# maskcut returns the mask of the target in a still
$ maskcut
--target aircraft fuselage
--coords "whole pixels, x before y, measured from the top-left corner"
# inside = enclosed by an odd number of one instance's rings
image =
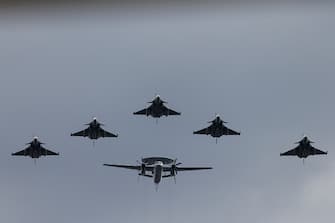
[[[163,104],[161,103],[154,103],[150,106],[151,107],[147,109],[147,115],[150,115],[155,118],[161,118],[159,117],[163,116]]]
[[[300,147],[298,148],[297,155],[300,158],[307,158],[310,154],[310,152],[308,148],[309,148],[310,144],[308,143],[302,143]]]
[[[163,163],[161,162],[157,162],[154,167],[153,172],[153,179],[155,184],[159,184],[162,178],[163,168]]]
[[[213,129],[211,133],[210,133],[212,137],[218,138],[222,136],[223,134],[223,127],[221,123],[221,125],[219,124],[215,124],[213,127]]]
[[[29,152],[30,154],[28,155],[32,158],[39,158],[42,154],[41,144],[36,137],[35,137],[33,141],[30,143],[31,147],[30,151]]]
[[[29,152],[29,156],[32,158],[38,158],[43,155],[42,149],[40,143],[34,143],[34,142],[31,144],[31,148]]]
[[[99,126],[95,125],[97,126],[90,125],[89,129],[88,136],[90,139],[98,139],[100,137],[99,130]]]
[[[90,123],[88,131],[88,137],[91,139],[96,140],[101,137],[102,137],[101,133],[100,132],[100,123],[96,122],[98,121],[92,121],[94,122]]]

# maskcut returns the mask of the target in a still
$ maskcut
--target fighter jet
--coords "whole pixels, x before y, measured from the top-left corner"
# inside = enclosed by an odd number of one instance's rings
[[[118,135],[116,135],[107,131],[100,127],[104,125],[104,124],[98,122],[97,120],[98,119],[94,117],[92,122],[85,124],[89,126],[89,127],[81,131],[74,133],[71,134],[71,136],[78,136],[87,137],[93,140],[96,140],[101,137],[118,137]]]
[[[155,183],[157,190],[158,185],[161,181],[162,177],[163,178],[173,177],[176,183],[176,176],[178,172],[182,171],[186,171],[203,170],[212,169],[212,167],[178,167],[183,163],[177,163],[177,159],[173,159],[162,157],[149,157],[147,158],[142,158],[140,163],[138,160],[138,165],[124,165],[108,164],[104,164],[104,166],[108,166],[129,169],[131,169],[139,171],[139,176],[150,177],[148,178],[153,178],[153,182]]]
[[[148,107],[144,109],[133,113],[135,115],[142,115],[151,116],[155,118],[160,118],[161,116],[180,115],[182,114],[166,107],[164,104],[168,102],[162,100],[158,94],[154,99],[153,101],[147,103],[151,103],[152,104]]]
[[[26,145],[30,145],[27,148],[21,151],[14,153],[12,153],[12,156],[29,156],[35,160],[41,156],[50,156],[59,155],[59,153],[56,153],[47,149],[42,146],[45,143],[40,142],[38,139],[38,137],[34,137],[32,141],[31,142],[26,144]]]
[[[280,154],[280,156],[297,156],[304,159],[311,155],[325,155],[329,152],[325,152],[313,147],[311,144],[315,142],[310,141],[307,136],[304,136],[303,139],[298,142],[294,143],[299,145],[293,149],[286,152]]]
[[[216,138],[216,142],[217,144],[217,139],[223,135],[240,135],[240,133],[230,129],[225,126],[226,122],[221,119],[219,115],[216,115],[216,117],[213,121],[207,122],[212,124],[209,127],[196,131],[193,132],[193,134],[199,134],[210,135],[215,138]]]

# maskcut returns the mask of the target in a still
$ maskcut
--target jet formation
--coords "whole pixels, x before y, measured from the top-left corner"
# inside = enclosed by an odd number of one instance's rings
[[[164,157],[148,157],[146,158],[142,158],[137,165],[103,164],[106,166],[129,169],[136,170],[138,171],[138,176],[140,176],[152,178],[157,188],[162,179],[173,177],[175,182],[177,173],[184,171],[207,170],[212,169],[212,167],[183,167],[179,165],[183,164],[176,161],[178,160]],[[135,115],[143,115],[150,116],[154,118],[159,118],[163,116],[178,116],[182,114],[169,108],[164,104],[168,103],[160,98],[159,94],[150,102],[150,106],[139,111],[132,113]],[[215,119],[209,122],[209,126],[200,130],[192,132],[194,134],[209,135],[215,138],[217,144],[217,139],[225,135],[240,135],[240,132],[235,131],[225,126],[226,122],[221,119],[219,115],[216,115]],[[73,136],[87,137],[94,141],[100,138],[116,138],[118,135],[105,130],[102,128],[103,124],[97,121],[97,117],[92,119],[94,120],[87,124],[88,127],[83,130],[70,134]],[[296,156],[303,159],[303,160],[309,156],[314,155],[326,155],[327,153],[312,146],[313,142],[309,140],[306,135],[303,139],[296,143],[298,146],[286,152],[280,154],[280,156]],[[36,136],[31,142],[27,143],[28,147],[23,150],[12,154],[14,156],[29,156],[35,160],[42,156],[57,156],[60,154],[47,149],[42,146],[44,143],[40,142]]]

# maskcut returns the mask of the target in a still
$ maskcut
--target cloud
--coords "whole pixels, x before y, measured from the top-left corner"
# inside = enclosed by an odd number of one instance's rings
[[[309,169],[306,169],[307,173],[305,174],[310,176],[306,180],[301,183],[299,188],[292,188],[296,194],[288,193],[285,199],[291,202],[286,202],[286,207],[282,207],[279,211],[273,213],[272,218],[273,218],[272,222],[277,223],[285,222],[287,223],[306,222],[304,223],[323,222],[329,222],[329,219],[332,219],[334,214],[333,212],[333,208],[335,205],[335,198],[333,195],[333,190],[335,186],[335,165],[333,164],[328,167],[317,173],[319,174],[308,173]],[[295,200],[291,198],[294,196]]]

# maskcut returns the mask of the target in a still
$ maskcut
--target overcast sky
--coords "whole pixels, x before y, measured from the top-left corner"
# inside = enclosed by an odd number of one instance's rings
[[[334,218],[335,197],[333,191],[335,184],[334,144],[335,46],[335,9],[333,4],[289,5],[246,7],[197,7],[136,9],[79,9],[39,11],[12,10],[0,15],[0,99],[1,103],[0,210],[1,222],[11,223],[74,222],[86,223],[129,222],[189,222],[238,223],[253,222],[264,223],[331,222]],[[138,184],[135,171],[103,167],[102,163],[134,164],[142,157],[157,155],[176,158],[186,166],[214,166],[213,170],[178,174],[176,186],[172,179],[163,179],[157,193],[151,179],[140,179]],[[316,142],[315,146],[330,153],[326,156],[308,158],[304,166],[298,158],[278,156],[282,152],[291,149],[304,133]],[[156,124],[152,118],[133,116],[132,112],[142,109],[158,93],[172,109],[182,112],[182,116],[163,118]],[[70,137],[70,133],[82,129],[95,116],[106,125],[105,129],[120,135],[118,139],[99,139],[94,148],[88,139]],[[207,126],[216,113],[220,114],[230,128],[241,132],[241,136],[222,137],[216,145],[214,139],[208,136],[196,136],[191,133]],[[33,159],[9,156],[14,152],[21,150],[36,134],[48,149],[61,153],[59,157],[41,157],[34,166]]]

